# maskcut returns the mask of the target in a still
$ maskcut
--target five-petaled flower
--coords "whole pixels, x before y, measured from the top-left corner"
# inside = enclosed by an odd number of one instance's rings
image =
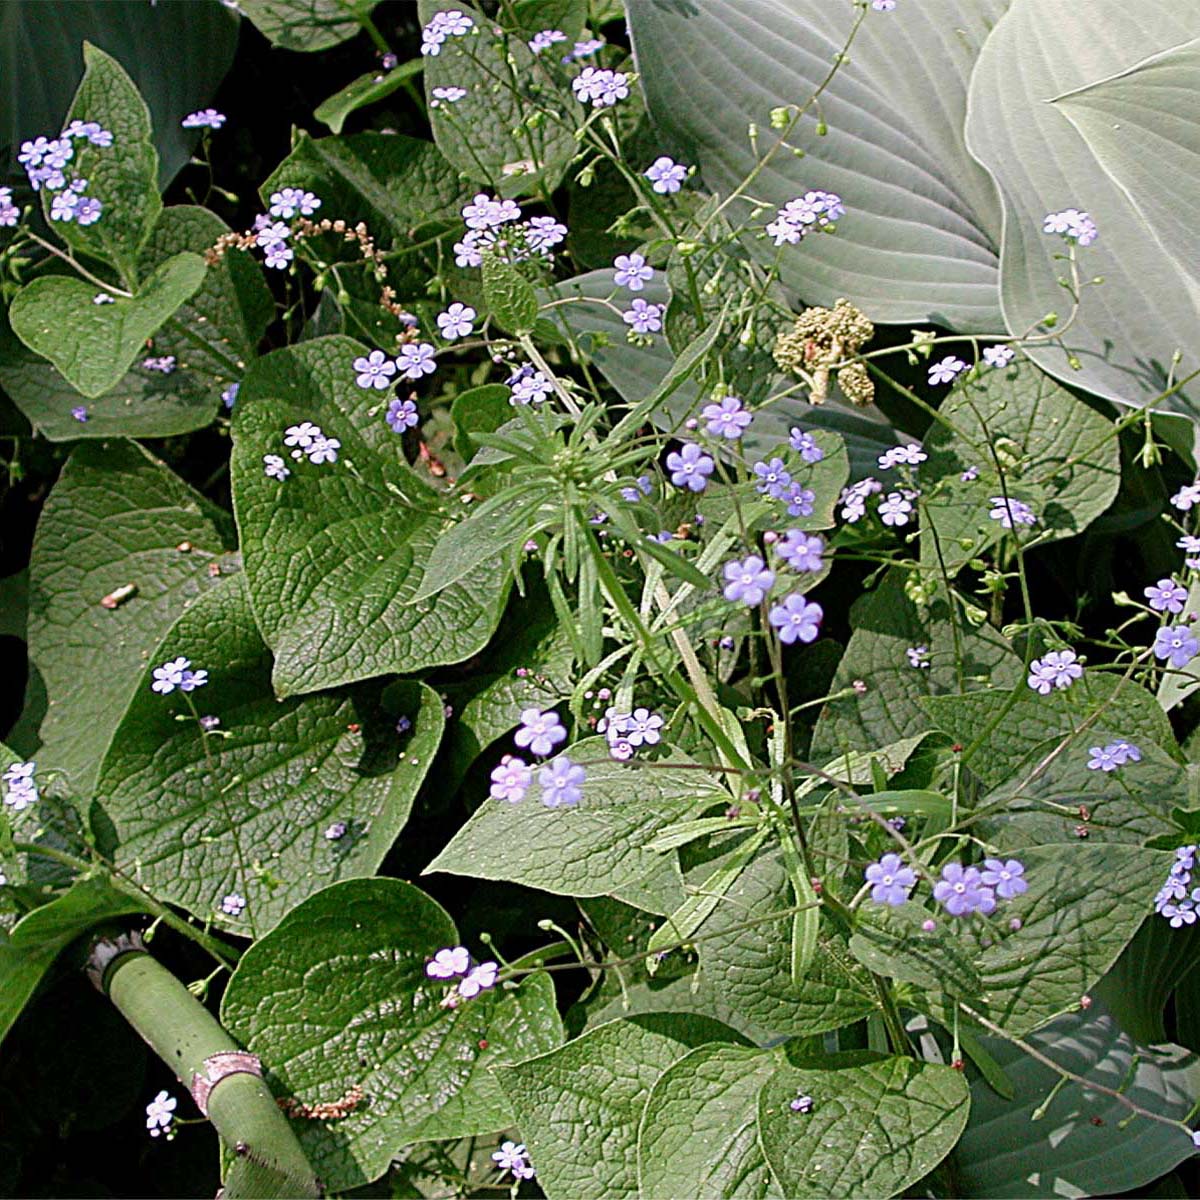
[[[174,1118],[178,1100],[162,1089],[146,1107],[145,1114],[146,1127],[151,1137],[157,1137],[165,1133],[169,1134]]]
[[[1162,660],[1167,660],[1172,668],[1181,669],[1187,665],[1200,649],[1200,642],[1188,626],[1179,625],[1160,628],[1156,633],[1153,645],[1153,655]]]
[[[519,757],[506,754],[501,761],[491,772],[489,793],[491,798],[512,803],[517,803],[523,800],[532,782],[532,769]]]
[[[403,399],[393,398],[390,402],[385,416],[385,420],[392,431],[398,434],[404,433],[407,429],[415,427],[419,422],[419,415],[416,403],[410,398]]]
[[[476,309],[460,302],[454,302],[443,312],[437,315],[436,320],[441,336],[448,341],[469,336],[473,331],[473,323],[477,316]]]
[[[431,374],[436,370],[435,349],[432,344],[423,342],[414,344],[406,344],[400,347],[399,355],[396,361],[396,365],[404,378],[413,381],[421,379],[424,375]]]
[[[354,360],[353,367],[357,373],[355,382],[359,388],[383,390],[392,385],[392,377],[397,373],[397,364],[380,349],[374,349],[366,356],[360,356]]]
[[[667,156],[659,156],[643,174],[645,178],[649,179],[655,192],[661,194],[673,194],[680,190],[687,176],[688,168]]]
[[[520,715],[521,725],[514,737],[515,744],[520,748],[527,748],[534,756],[545,757],[553,753],[554,747],[566,739],[567,733],[557,712],[552,709],[544,712],[536,708],[527,708]]]
[[[706,423],[706,432],[713,436],[719,436],[728,440],[738,440],[753,421],[753,415],[744,409],[741,398],[734,395],[727,395],[719,401],[707,404],[702,410],[701,415]]]
[[[781,604],[774,605],[769,611],[768,618],[770,625],[776,629],[781,642],[790,645],[798,641],[808,643],[816,639],[823,616],[823,609],[818,603],[808,601],[803,594],[793,593],[785,598]]]
[[[664,306],[656,303],[650,303],[641,298],[637,298],[632,301],[631,308],[622,314],[624,322],[632,327],[632,333],[639,335],[645,335],[661,331]]]
[[[653,277],[654,271],[646,262],[644,256],[638,253],[628,255],[620,254],[613,261],[614,272],[613,281],[616,287],[624,287],[631,291],[640,291]]]
[[[440,948],[426,964],[425,970],[428,977],[438,979],[448,979],[466,975],[470,967],[470,955],[466,948],[462,946]]]
[[[694,492],[700,492],[706,487],[709,475],[714,471],[715,461],[693,442],[682,445],[681,451],[668,453],[666,464],[672,484],[677,487],[685,487]]]
[[[865,882],[871,886],[871,899],[876,904],[898,907],[907,901],[917,879],[915,871],[904,863],[898,854],[889,853],[867,867],[864,874]]]
[[[932,385],[951,383],[960,374],[967,369],[967,364],[960,358],[951,355],[945,357],[928,368],[928,382]]]
[[[758,555],[753,554],[740,561],[731,561],[724,565],[724,576],[726,583],[723,593],[727,600],[742,603],[750,607],[757,606],[774,585],[776,576]]]
[[[538,782],[541,788],[541,798],[544,805],[551,808],[568,807],[578,804],[582,796],[582,786],[586,779],[586,768],[561,755],[539,771]]]
[[[1160,612],[1168,612],[1176,615],[1182,612],[1187,598],[1187,589],[1171,578],[1162,578],[1156,584],[1143,589],[1150,608]]]
[[[1047,652],[1042,658],[1033,660],[1030,664],[1030,672],[1027,681],[1029,687],[1043,695],[1047,695],[1053,689],[1065,689],[1082,676],[1083,668],[1073,650],[1066,650]]]

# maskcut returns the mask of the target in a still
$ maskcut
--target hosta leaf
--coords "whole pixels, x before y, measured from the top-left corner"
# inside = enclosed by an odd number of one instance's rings
[[[648,1197],[687,1196],[702,1200],[773,1200],[787,1195],[772,1174],[759,1141],[756,1105],[758,1093],[782,1062],[782,1052],[717,1045],[701,1046],[677,1061],[661,1075],[647,1098],[638,1136],[638,1172],[641,1194]]]
[[[221,394],[229,384],[239,380],[274,312],[274,303],[258,265],[245,253],[230,251],[218,264],[207,267],[201,287],[153,333],[153,356],[174,355],[178,367],[167,375],[141,367],[142,350],[137,353],[130,368],[111,389],[87,404],[88,420],[82,424],[70,414],[81,398],[53,365],[23,346],[0,320],[0,384],[39,431],[53,440],[125,436],[163,436],[186,432],[208,424],[219,406]],[[201,254],[229,230],[217,216],[204,208],[174,205],[163,211],[142,252],[138,269],[145,275],[182,250]]]
[[[8,313],[12,328],[24,344],[53,363],[74,389],[92,399],[112,389],[144,351],[146,342],[180,306],[197,292],[205,277],[205,262],[197,255],[184,251],[164,261],[130,298],[118,297],[110,304],[93,304],[98,288],[81,279],[47,275],[30,282],[15,297]]]
[[[336,1101],[358,1086],[364,1098],[345,1118],[332,1123],[299,1119],[294,1125],[310,1161],[329,1192],[343,1192],[379,1177],[397,1152],[414,1140],[485,1134],[512,1122],[503,1086],[487,1068],[551,1050],[562,1038],[548,978],[532,976],[516,991],[490,991],[451,1010],[442,1004],[449,986],[426,976],[425,963],[438,949],[457,944],[455,926],[442,908],[416,888],[396,879],[354,880],[325,889],[293,910],[277,928],[246,951],[222,1001],[222,1022],[247,1048],[263,1056],[274,1092],[310,1105]]]
[[[1009,0],[924,0],[900,19],[867,11],[849,57],[821,94],[819,116],[829,126],[826,137],[814,137],[811,112],[790,139],[805,151],[803,159],[779,152],[754,181],[754,195],[778,206],[814,187],[840,193],[848,209],[834,237],[815,237],[783,250],[781,280],[809,303],[829,305],[847,296],[877,321],[927,321],[976,330],[999,329],[997,259],[1000,220],[994,187],[967,153],[962,139],[968,80],[982,44]],[[667,137],[687,147],[709,187],[725,195],[744,180],[776,136],[769,123],[775,106],[804,104],[822,83],[845,43],[855,16],[852,8],[816,0],[768,0],[750,5],[733,0],[710,0],[701,6],[648,0],[630,7],[628,16],[637,65],[651,115]],[[775,253],[769,243],[756,242],[752,251],[765,257]],[[751,122],[759,128],[757,152],[746,132]],[[914,73],[912,63],[935,63],[937,70]]]
[[[1012,1083],[1016,1097],[1007,1102],[979,1079],[971,1084],[971,1115],[953,1158],[958,1194],[968,1197],[1078,1197],[1144,1192],[1157,1179],[1195,1152],[1186,1134],[1179,1128],[1140,1118],[1127,1124],[1130,1110],[1115,1099],[1072,1081],[1064,1081],[1054,1072],[1004,1039],[986,1036],[981,1039]],[[1138,1046],[1098,1004],[1089,1011],[1065,1014],[1027,1039],[1037,1050],[1065,1069],[1124,1094],[1131,1101],[1163,1117],[1186,1118],[1200,1089],[1200,1060],[1176,1045]],[[1035,1121],[1034,1113],[1045,1104],[1045,1115]]]
[[[238,5],[246,17],[277,47],[297,51],[316,51],[336,45],[362,32],[362,19],[369,17],[378,0],[248,0]]]
[[[637,1132],[647,1095],[663,1072],[690,1049],[712,1040],[739,1041],[737,1034],[715,1022],[691,1016],[669,1014],[616,1021],[598,1027],[552,1052],[503,1070],[505,1089],[511,1094],[516,1121],[538,1171],[539,1184],[550,1199],[600,1200],[637,1194]]]
[[[30,657],[50,700],[40,731],[39,766],[64,772],[73,795],[89,796],[111,738],[143,677],[148,659],[177,618],[191,603],[219,584],[208,572],[233,544],[233,523],[135,442],[82,445],[74,451],[44,507],[33,544],[30,573],[31,601],[28,635]],[[112,608],[103,607],[101,600],[131,586],[135,591]]]
[[[584,897],[616,894],[662,870],[667,861],[647,847],[662,828],[716,802],[728,802],[728,793],[702,771],[694,769],[685,758],[662,759],[646,770],[606,760],[606,744],[599,738],[572,746],[570,757],[576,761],[600,760],[588,766],[583,798],[576,807],[551,809],[541,804],[536,781],[525,800],[517,804],[487,799],[426,870],[515,882],[559,894]],[[683,900],[676,887],[675,904]]]
[[[374,873],[402,827],[441,738],[444,719],[440,699],[421,683],[400,683],[381,696],[378,684],[278,702],[271,688],[271,657],[255,627],[243,576],[236,576],[211,591],[185,612],[153,656],[154,664],[182,655],[209,672],[208,684],[193,695],[153,693],[146,668],[99,772],[97,830],[117,860],[158,896],[241,933],[257,935],[273,926],[296,903],[332,881]],[[221,898],[235,891],[248,901],[240,918],[220,914]],[[220,732],[206,738],[191,715],[195,711],[219,717]],[[326,838],[326,829],[336,820],[348,827],[341,839]],[[398,737],[395,723],[402,714],[412,720],[411,732]]]
[[[928,731],[928,719],[920,704],[927,696],[959,691],[960,687],[1014,687],[1021,677],[1022,664],[999,633],[987,624],[978,629],[959,628],[964,660],[959,674],[947,603],[940,597],[931,602],[928,621],[904,594],[902,574],[891,571],[874,591],[859,598],[850,609],[853,632],[829,690],[836,693],[860,679],[868,684],[865,694],[829,701],[821,710],[810,754],[817,762],[830,760],[848,750],[868,750]],[[911,668],[904,650],[921,644],[930,647],[929,669]]]
[[[99,219],[87,227],[74,222],[54,222],[55,230],[72,249],[113,264],[130,290],[136,279],[136,264],[143,245],[163,208],[158,189],[158,155],[154,146],[149,110],[126,71],[115,59],[87,41],[83,46],[85,72],[62,127],[76,119],[97,122],[114,136],[110,147],[95,147],[82,138],[73,139],[74,154],[68,179],[76,176],[88,179],[88,195],[99,199],[104,207]],[[42,189],[43,210],[48,218],[53,193]]]
[[[946,1066],[899,1057],[872,1059],[868,1055],[850,1053],[779,1066],[758,1095],[758,1125],[765,1158],[789,1200],[895,1196],[931,1171],[950,1152],[966,1124],[970,1097],[963,1073]],[[789,1105],[799,1095],[811,1096],[812,1111],[798,1115]]]
[[[387,396],[355,387],[353,361],[369,349],[345,337],[315,339],[271,354],[255,363],[241,389],[234,422],[233,497],[256,619],[275,655],[274,681],[278,693],[287,695],[392,672],[409,672],[470,657],[484,646],[496,626],[508,587],[507,575],[486,563],[427,603],[413,604],[427,563],[445,527],[440,498],[405,465],[399,441],[384,422]],[[288,425],[310,419],[341,443],[338,463],[290,462],[292,476],[282,483],[263,474],[263,455],[288,453],[282,439]]]
[[[938,411],[955,429],[935,421],[925,442],[930,458],[921,471],[925,478],[942,481],[924,497],[921,560],[931,572],[942,566],[952,575],[1006,532],[992,516],[991,497],[1007,495],[1030,504],[1038,520],[1029,534],[1054,540],[1079,534],[1113,503],[1120,485],[1120,454],[1111,422],[1071,394],[1028,361],[1005,370],[989,370],[948,398]],[[1003,488],[988,444],[995,445],[1005,467]],[[979,468],[979,478],[963,483],[961,473],[970,465]]]
[[[1146,59],[1196,38],[1194,15],[1171,0],[1145,0],[1137,5],[1101,0],[1084,8],[1067,0],[1014,0],[980,53],[971,81],[966,132],[968,148],[991,173],[1001,192],[1004,208],[1001,266],[1002,305],[1008,329],[1021,334],[1055,311],[1065,320],[1072,302],[1057,281],[1068,272],[1053,256],[1065,250],[1060,239],[1041,232],[1044,214],[1070,207],[1087,210],[1101,231],[1097,241],[1077,251],[1083,281],[1102,276],[1103,285],[1085,288],[1078,316],[1061,337],[1028,350],[1036,362],[1058,378],[1121,403],[1146,405],[1163,389],[1175,349],[1184,353],[1173,374],[1178,380],[1196,368],[1196,332],[1200,324],[1200,291],[1193,262],[1181,272],[1176,246],[1168,253],[1138,195],[1126,193],[1138,180],[1115,181],[1069,117],[1070,108],[1052,101],[1146,65]],[[1195,416],[1200,409],[1194,386],[1164,401],[1166,407]],[[1150,147],[1137,131],[1138,114],[1130,113],[1135,128],[1114,131],[1114,138],[1137,154]],[[1195,155],[1172,155],[1171,173],[1180,188]],[[1154,115],[1155,147],[1172,138],[1172,122]],[[1121,88],[1140,90],[1132,72]],[[1080,369],[1070,367],[1067,351],[1078,357]],[[1196,125],[1189,107],[1184,123]]]

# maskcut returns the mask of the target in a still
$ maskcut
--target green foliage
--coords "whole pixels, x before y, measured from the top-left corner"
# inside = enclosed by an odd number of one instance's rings
[[[369,71],[332,95],[314,110],[314,116],[330,128],[334,134],[340,134],[347,118],[354,112],[384,99],[402,87],[424,69],[424,59],[414,59],[387,72]]]
[[[287,50],[311,52],[337,45],[361,32],[365,20],[369,19],[377,0],[263,0],[246,0],[240,7],[245,16],[275,45]]]
[[[485,254],[482,268],[483,293],[489,309],[496,320],[505,329],[517,335],[529,333],[537,319],[538,307],[537,298],[532,286],[515,267],[490,254]]]

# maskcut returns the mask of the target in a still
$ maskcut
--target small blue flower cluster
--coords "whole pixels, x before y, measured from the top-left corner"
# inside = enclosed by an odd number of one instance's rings
[[[74,140],[83,139],[87,145],[104,148],[113,146],[113,134],[96,123],[74,119],[58,139],[47,139],[44,135],[22,143],[17,159],[25,168],[31,186],[36,192],[44,187],[55,194],[51,204],[51,220],[67,223],[72,222],[88,227],[100,218],[104,207],[99,199],[84,194],[88,186],[87,178],[74,177],[68,183],[66,169],[75,157]],[[6,199],[0,217],[0,224],[15,224],[13,205]]]
[[[1094,746],[1089,749],[1090,759],[1087,764],[1088,769],[1101,771],[1106,773],[1111,772],[1130,762],[1141,762],[1142,754],[1138,746],[1124,739],[1118,739],[1102,747]]]
[[[293,448],[290,452],[293,460],[299,460],[307,455],[310,462],[318,465],[324,462],[334,463],[338,461],[338,450],[342,447],[339,439],[325,436],[320,427],[310,422],[303,422],[298,425],[290,426],[285,430],[284,445]]]
[[[798,243],[815,229],[833,231],[838,218],[844,215],[845,211],[841,198],[836,194],[818,190],[814,190],[791,200],[777,211],[776,219],[766,226],[766,233],[773,238],[775,246]]]
[[[184,692],[190,692],[208,683],[208,670],[192,670],[190,659],[180,656],[153,669],[153,680],[151,687],[154,692],[164,695],[171,693],[177,688]]]
[[[1166,881],[1155,897],[1154,903],[1155,911],[1169,921],[1173,928],[1195,924],[1198,918],[1197,905],[1200,900],[1200,887],[1192,888],[1192,875],[1199,846],[1190,844],[1175,849],[1175,859],[1169,871]]]
[[[610,706],[597,726],[597,731],[604,734],[608,743],[610,756],[619,761],[625,761],[632,757],[639,747],[657,745],[661,739],[660,731],[664,724],[662,716],[640,706],[628,714]]]
[[[456,265],[465,268],[482,266],[484,252],[494,253],[503,261],[513,264],[538,259],[547,262],[553,260],[553,251],[567,236],[567,227],[550,216],[538,216],[522,221],[522,209],[512,200],[479,193],[461,210],[467,233],[454,247]]]
[[[39,800],[39,793],[34,776],[36,765],[34,761],[24,762],[16,761],[7,768],[2,777],[5,785],[4,803],[18,813]]]
[[[952,916],[964,916],[976,911],[987,917],[997,909],[997,900],[1010,900],[1027,891],[1023,864],[1017,859],[1002,860],[987,858],[982,869],[951,861],[943,866],[940,879],[933,888],[933,897]],[[895,853],[888,853],[865,868],[864,881],[870,888],[870,898],[874,904],[899,907],[908,901],[917,882],[917,873]],[[929,931],[935,924],[931,920],[924,923]]]
[[[470,954],[464,946],[440,948],[426,964],[425,971],[429,979],[444,980],[458,979],[457,983],[442,1002],[443,1007],[454,1008],[463,1000],[471,999],[494,987],[498,976],[498,964],[493,961],[480,962],[472,966]]]
[[[582,786],[586,779],[586,768],[561,755],[538,771],[542,803],[548,808],[573,807],[582,799]],[[521,725],[514,737],[515,745],[540,758],[548,757],[568,735],[556,711],[528,708],[521,713]],[[516,804],[523,800],[533,780],[533,768],[518,756],[505,755],[491,774],[490,797]]]

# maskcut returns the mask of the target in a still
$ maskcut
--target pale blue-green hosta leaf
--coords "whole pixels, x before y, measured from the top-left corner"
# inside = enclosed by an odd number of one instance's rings
[[[533,78],[545,83],[524,38],[518,35],[501,41],[491,36],[495,23],[467,4],[456,1],[454,8],[472,18],[475,25],[466,36],[445,38],[438,54],[426,56],[424,75],[430,120],[436,145],[454,168],[491,191],[512,196],[539,190],[552,191],[577,147],[572,133],[575,110],[582,120],[583,106],[569,93],[549,104],[559,112],[559,119],[543,121],[537,129],[513,135],[530,114],[530,107],[519,91]],[[451,86],[467,88],[467,95],[454,103],[438,102],[432,89]],[[439,0],[419,0],[418,11],[424,23],[446,6]],[[512,58],[511,74],[505,58]]]
[[[353,362],[370,348],[343,336],[307,341],[259,359],[245,379],[235,411],[232,469],[233,499],[256,619],[275,655],[274,682],[281,696],[393,672],[408,672],[465,659],[484,647],[496,625],[510,583],[506,572],[487,562],[430,601],[412,603],[429,560],[448,523],[440,495],[421,481],[404,460],[400,441],[384,421],[390,394],[356,387]],[[291,477],[281,482],[264,475],[264,455],[288,455],[283,436],[289,425],[308,420],[341,443],[337,463],[287,459]]]
[[[953,432],[940,421],[934,423],[925,441],[930,461],[919,469],[923,478],[941,481],[923,497],[921,555],[923,565],[933,573],[943,565],[952,576],[969,560],[978,556],[1006,532],[992,516],[991,498],[1006,495],[1029,504],[1038,520],[1023,536],[1054,540],[1077,535],[1110,506],[1120,485],[1120,453],[1111,422],[1074,396],[1027,360],[1002,371],[984,368],[982,374],[948,397],[938,412],[955,427]],[[968,467],[978,467],[978,478],[964,483],[960,474]],[[994,445],[1003,466],[1003,488],[990,445]]]
[[[1035,361],[1059,378],[1123,404],[1148,404],[1163,388],[1176,348],[1184,354],[1173,375],[1177,379],[1196,369],[1200,297],[1194,261],[1181,271],[1178,247],[1164,248],[1169,231],[1154,229],[1137,176],[1116,181],[1104,168],[1116,165],[1111,148],[1119,142],[1128,154],[1157,153],[1172,139],[1176,116],[1134,110],[1128,101],[1142,92],[1134,70],[1120,86],[1106,82],[1139,66],[1158,75],[1146,60],[1196,37],[1195,13],[1171,0],[1144,0],[1136,5],[1102,0],[1083,7],[1068,0],[1015,0],[984,46],[971,79],[966,137],[971,151],[996,179],[1004,205],[1000,296],[1008,329],[1021,334],[1055,311],[1065,320],[1072,302],[1057,281],[1066,274],[1065,264],[1053,256],[1066,250],[1061,238],[1041,232],[1044,214],[1069,207],[1088,211],[1099,227],[1099,240],[1077,251],[1083,282],[1100,275],[1105,283],[1084,289],[1079,316],[1062,335],[1066,348],[1080,359],[1081,369],[1073,371],[1062,348],[1052,342],[1029,351]],[[1133,129],[1116,130],[1095,151],[1067,114],[1082,114],[1082,103],[1056,105],[1059,96],[1109,85],[1123,95],[1111,117],[1099,114],[1099,121],[1145,123],[1155,131],[1152,140]],[[1187,190],[1195,156],[1185,148],[1171,158],[1169,188]],[[1163,403],[1167,407],[1195,416],[1200,409],[1196,388],[1190,386]],[[1180,117],[1194,129],[1196,116],[1190,107]],[[1155,213],[1171,203],[1167,197],[1153,203]]]
[[[947,1066],[900,1057],[880,1057],[854,1052],[780,1064],[759,1092],[757,1103],[759,1134],[767,1162],[789,1200],[896,1196],[925,1176],[952,1150],[966,1123],[971,1099],[963,1073]],[[789,1104],[801,1094],[812,1098],[811,1112],[795,1113]]]
[[[763,1050],[716,1044],[697,1048],[677,1061],[659,1077],[646,1101],[638,1136],[639,1195],[655,1199],[683,1195],[701,1200],[781,1200],[786,1194],[769,1168],[758,1136],[757,1101],[759,1092],[784,1062],[782,1050]]]
[[[895,15],[868,11],[848,57],[821,96],[819,116],[828,124],[828,135],[816,137],[812,111],[790,138],[806,155],[777,154],[754,181],[753,194],[778,207],[813,188],[840,193],[847,209],[834,237],[810,237],[801,244],[782,248],[782,281],[808,303],[831,304],[839,297],[850,298],[877,321],[935,321],[968,330],[999,329],[997,259],[1000,218],[994,187],[967,153],[962,138],[968,79],[990,28],[1004,12],[1009,0],[924,0]],[[776,139],[769,116],[776,106],[804,104],[826,78],[857,14],[851,6],[818,0],[707,0],[703,5],[646,0],[630,7],[628,16],[638,68],[651,114],[667,136],[687,147],[709,187],[725,195],[746,178],[758,161],[746,127],[757,124],[759,155]],[[755,242],[756,253],[774,255],[770,242]],[[937,64],[914,72],[915,64]]]
[[[552,310],[588,353],[601,373],[628,404],[636,404],[659,389],[678,360],[664,335],[656,335],[650,347],[631,344],[625,339],[629,328],[616,312],[597,302],[613,294],[612,270],[597,270],[557,284],[552,296],[571,301],[557,306]],[[746,454],[761,457],[778,450],[794,425],[806,429],[835,431],[845,440],[854,479],[874,472],[878,456],[897,442],[895,431],[875,408],[857,409],[833,400],[818,408],[794,398],[786,398],[759,412],[741,443]],[[655,420],[662,428],[677,429],[685,418],[695,412],[702,399],[695,377],[683,381]],[[671,296],[665,284],[657,276],[638,294],[651,303],[667,304]],[[782,391],[794,381],[776,375],[772,391]],[[597,345],[586,335],[600,335],[605,344]],[[620,307],[620,296],[613,300]]]
[[[274,1092],[309,1105],[336,1102],[357,1086],[364,1096],[345,1118],[334,1122],[299,1119],[293,1124],[310,1160],[329,1192],[344,1192],[381,1176],[393,1156],[413,1141],[479,1135],[506,1127],[513,1119],[502,1070],[493,1075],[489,1068],[550,1051],[563,1040],[548,976],[532,975],[517,990],[495,989],[450,1009],[443,1004],[451,985],[426,977],[425,964],[439,949],[458,943],[454,924],[442,908],[421,891],[397,879],[342,882],[307,899],[244,955],[223,997],[222,1022],[248,1049],[262,1055]]]
[[[1130,1110],[1114,1098],[1069,1081],[1064,1084],[1057,1074],[1005,1040],[985,1035],[981,1040],[1005,1072],[1017,1094],[1007,1102],[978,1078],[971,1084],[971,1114],[952,1161],[959,1195],[980,1198],[1079,1197],[1140,1192],[1195,1151],[1183,1130],[1139,1117],[1126,1125]],[[1137,1045],[1098,1004],[1086,1012],[1065,1014],[1027,1039],[1038,1051],[1070,1071],[1115,1090],[1149,1111],[1180,1120],[1188,1116],[1200,1087],[1200,1060],[1180,1047]],[[1034,1112],[1046,1103],[1045,1116],[1033,1121]]]
[[[309,52],[325,49],[347,40],[362,32],[364,19],[369,18],[378,0],[245,0],[238,8],[274,45],[284,49]]]
[[[822,708],[809,755],[818,762],[829,761],[848,750],[868,751],[927,731],[930,723],[920,704],[925,697],[966,689],[1011,688],[1021,679],[1022,664],[1003,637],[988,624],[972,630],[959,623],[963,660],[961,674],[956,663],[955,644],[946,602],[939,598],[930,605],[928,620],[904,594],[902,574],[888,573],[876,590],[859,598],[851,608],[852,635],[829,690],[836,692],[861,679],[867,686],[864,694],[830,701]],[[913,668],[904,651],[924,644],[930,650],[929,668]]]
[[[83,423],[71,416],[81,397],[53,365],[24,346],[0,320],[0,384],[39,432],[53,440],[122,436],[164,436],[187,432],[210,423],[224,389],[240,379],[274,313],[274,302],[257,263],[246,253],[232,251],[206,270],[202,284],[153,334],[153,346],[137,352],[130,367],[111,389],[87,403],[88,420]],[[183,250],[201,255],[229,230],[215,214],[203,208],[180,205],[164,209],[143,250],[138,266],[143,277]],[[142,367],[143,354],[175,357],[176,367],[169,375]]]
[[[195,600],[222,583],[208,572],[234,544],[232,522],[135,442],[117,441],[78,446],[65,466],[44,507],[33,544],[30,572],[31,605],[28,631],[29,655],[48,694],[49,704],[40,728],[39,767],[63,772],[72,795],[89,796],[111,738],[142,679],[148,659],[180,614]],[[116,606],[108,609],[100,601],[115,594]],[[123,600],[120,589],[133,589]]]
[[[68,180],[77,177],[88,180],[87,195],[100,200],[104,208],[99,219],[86,227],[76,222],[53,222],[54,231],[74,250],[112,264],[131,291],[137,276],[137,259],[162,209],[157,180],[158,162],[148,108],[121,64],[97,47],[85,42],[83,48],[85,73],[62,125],[64,129],[73,120],[97,122],[114,136],[111,147],[95,147],[84,138],[72,138],[74,156],[69,165]],[[49,218],[53,193],[44,188],[41,193],[44,214]]]
[[[637,1131],[647,1096],[664,1071],[691,1049],[713,1040],[739,1042],[737,1033],[713,1021],[682,1014],[667,1014],[614,1021],[587,1031],[583,1036],[549,1053],[503,1069],[503,1084],[512,1099],[516,1123],[537,1167],[539,1184],[551,1200],[605,1200],[637,1194]]]
[[[115,861],[159,897],[236,932],[256,936],[276,924],[293,906],[330,882],[374,873],[404,824],[439,743],[444,725],[442,702],[431,689],[414,682],[398,683],[381,695],[377,683],[278,702],[271,687],[271,657],[253,621],[244,576],[238,575],[214,588],[188,608],[150,658],[100,769],[96,829]],[[151,691],[151,667],[181,655],[208,672],[208,683],[193,693]],[[228,893],[238,893],[248,902],[240,917],[221,913],[221,902]],[[192,712],[219,717],[219,731],[205,736]],[[402,714],[412,721],[411,731],[399,736],[395,725]],[[340,839],[325,836],[334,821],[347,826]]]
[[[94,304],[98,288],[82,279],[55,275],[38,277],[19,291],[8,313],[14,331],[25,345],[51,362],[77,391],[87,398],[97,398],[114,387],[144,351],[146,342],[178,308],[196,293],[205,278],[205,263],[198,255],[184,251],[166,260],[141,284],[133,297],[114,297],[112,304]]]
[[[581,802],[575,807],[550,809],[541,804],[537,777],[526,798],[518,804],[486,799],[426,871],[516,882],[557,894],[584,897],[619,894],[662,872],[674,879],[672,907],[682,901],[674,857],[665,858],[648,848],[661,828],[712,805],[729,801],[729,793],[703,771],[689,767],[687,758],[664,759],[645,769],[608,760],[605,741],[590,739],[571,748],[572,760],[601,760],[588,766]]]

